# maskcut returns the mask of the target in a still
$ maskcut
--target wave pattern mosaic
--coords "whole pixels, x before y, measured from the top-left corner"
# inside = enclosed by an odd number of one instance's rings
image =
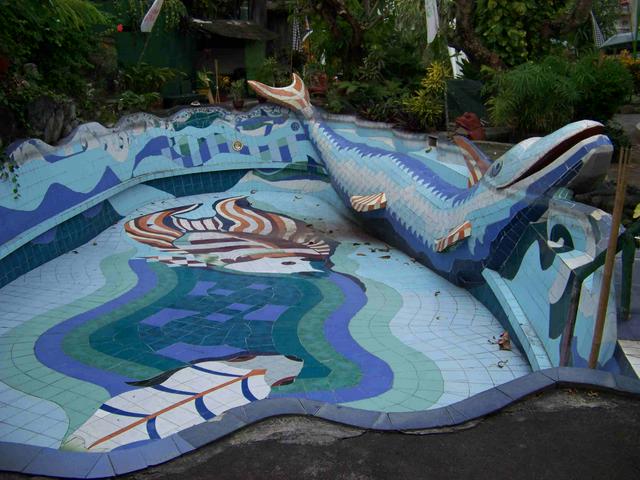
[[[527,362],[517,351],[500,351],[494,341],[503,329],[486,308],[468,292],[446,281],[403,253],[360,232],[327,181],[280,172],[278,181],[267,180],[272,174],[249,172],[228,192],[164,199],[141,207],[89,243],[30,272],[0,291],[2,316],[15,318],[16,326],[5,338],[4,365],[0,378],[6,389],[0,398],[10,416],[2,439],[75,450],[105,451],[152,441],[199,423],[212,420],[228,409],[266,398],[297,397],[385,412],[425,410],[450,404],[530,372]],[[35,290],[41,293],[28,306],[15,300]],[[55,421],[56,429],[41,429],[42,424]],[[9,398],[22,398],[10,408]]]

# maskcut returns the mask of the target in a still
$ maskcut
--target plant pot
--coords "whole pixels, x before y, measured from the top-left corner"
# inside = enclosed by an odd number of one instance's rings
[[[238,109],[238,110],[243,108],[245,101],[244,103],[244,99],[233,99],[232,103],[234,108],[234,109]]]

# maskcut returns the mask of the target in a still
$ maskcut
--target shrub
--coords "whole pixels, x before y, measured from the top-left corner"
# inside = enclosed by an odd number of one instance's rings
[[[546,134],[572,121],[582,119],[593,119],[606,123],[630,94],[632,90],[632,78],[619,61],[613,58],[599,58],[593,54],[572,62],[563,57],[551,56],[537,63],[528,62],[508,71],[496,73],[485,89],[485,93],[491,96],[488,102],[489,112],[494,124],[510,126],[519,134]]]
[[[0,111],[16,120],[11,131],[0,140],[9,143],[17,136],[28,134],[29,127],[25,113],[27,105],[34,99],[43,96],[61,99],[68,96],[81,101],[86,97],[89,89],[88,78],[95,68],[91,61],[91,55],[99,50],[100,34],[108,20],[90,0],[22,0],[18,2],[0,1],[0,15],[3,19],[3,27],[0,31]]]
[[[407,99],[403,102],[407,112],[414,116],[417,120],[419,125],[425,128],[436,128],[442,125],[444,121],[444,117],[446,81],[450,76],[450,71],[447,64],[443,62],[433,62],[427,69],[427,73],[421,83],[421,88],[412,96]]]
[[[267,85],[279,87],[287,85],[291,82],[291,78],[287,69],[281,65],[275,57],[272,56],[265,59],[262,64],[258,69],[255,76],[255,80],[256,80]]]
[[[138,64],[125,67],[123,74],[123,80],[124,88],[139,94],[153,92],[159,92],[165,84],[174,79],[180,72],[174,69],[166,67],[158,67],[143,63]]]
[[[526,132],[540,134],[552,131],[571,121],[574,113],[574,106],[579,97],[566,73],[564,65],[558,63],[554,57],[539,63],[525,63],[509,71],[496,74],[484,91],[492,95],[488,102],[488,108],[491,119],[495,124],[508,126],[521,133]]]
[[[403,97],[406,93],[405,89],[400,82],[392,80],[384,81],[344,81],[331,84],[327,93],[327,109],[332,113],[354,112],[367,120],[393,123],[398,122],[402,115],[403,107]]]
[[[117,107],[118,111],[144,111],[149,110],[151,106],[157,103],[161,100],[160,94],[156,92],[144,93],[138,93],[128,90],[123,92],[118,100]]]
[[[631,55],[627,50],[623,50],[620,54],[618,58],[622,64],[632,76],[634,84],[634,91],[636,94],[640,93],[640,59],[634,59]]]
[[[606,123],[628,99],[633,91],[633,80],[632,76],[618,59],[614,57],[599,58],[593,54],[582,58],[575,63],[573,70],[573,80],[576,89],[580,95],[579,101],[576,105],[575,114],[575,119],[591,119]]]

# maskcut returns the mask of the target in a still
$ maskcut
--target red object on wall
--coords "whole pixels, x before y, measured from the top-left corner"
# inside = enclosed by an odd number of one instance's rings
[[[124,27],[123,24],[118,24],[117,26],[117,30],[118,32],[122,32],[124,31]]]
[[[477,114],[470,112],[465,112],[462,116],[456,117],[455,124],[465,130],[466,135],[472,140],[483,140],[486,138],[485,131]]]

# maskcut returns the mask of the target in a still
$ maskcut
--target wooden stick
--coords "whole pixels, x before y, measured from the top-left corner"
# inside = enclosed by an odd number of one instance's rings
[[[216,58],[214,61],[214,65],[216,82],[216,87],[215,100],[216,104],[221,102],[219,90],[219,78],[218,61]]]
[[[596,319],[591,349],[589,359],[589,368],[594,369],[597,367],[605,322],[615,258],[618,235],[624,204],[626,184],[626,170],[630,157],[630,148],[625,148],[620,151],[618,166],[618,173],[614,206],[611,228],[605,261]]]

